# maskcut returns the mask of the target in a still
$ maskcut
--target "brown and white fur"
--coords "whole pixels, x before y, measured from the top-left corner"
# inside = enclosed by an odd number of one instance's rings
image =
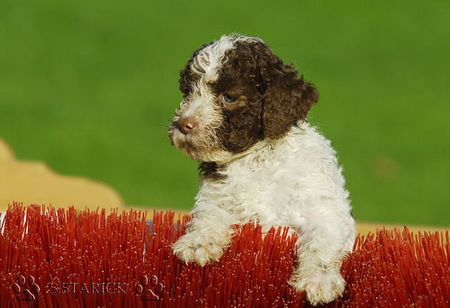
[[[289,65],[284,64],[261,39],[237,35],[221,36],[218,41],[204,45],[194,53],[180,74],[180,88],[184,97],[169,128],[169,136],[172,144],[200,163],[201,184],[186,232],[173,246],[173,251],[181,260],[202,265],[219,260],[224,251],[230,243],[233,225],[252,221],[261,225],[266,232],[273,226],[289,226],[291,230],[298,233],[298,266],[293,271],[290,284],[299,291],[306,291],[308,300],[314,305],[333,301],[343,293],[346,284],[339,271],[344,257],[352,248],[355,237],[355,226],[341,170],[337,164],[336,154],[329,142],[304,120],[312,105],[318,101],[318,91]]]

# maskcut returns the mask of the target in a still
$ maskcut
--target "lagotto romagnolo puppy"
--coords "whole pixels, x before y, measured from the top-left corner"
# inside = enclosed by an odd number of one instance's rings
[[[336,154],[329,142],[306,121],[306,116],[312,105],[318,101],[318,92],[312,84],[304,80],[292,66],[284,64],[261,39],[239,35],[223,36],[217,41],[204,45],[194,53],[180,74],[180,89],[183,94],[183,99],[168,131],[172,144],[200,163],[201,184],[186,232],[172,247],[175,255],[185,262],[195,262],[203,266],[209,262],[218,261],[231,240],[233,225],[254,222],[260,224],[265,232],[273,226],[289,226],[291,230],[298,233],[298,266],[294,269],[289,283],[299,291],[306,291],[309,302],[314,305],[333,301],[344,292],[345,282],[340,273],[341,264],[346,253],[352,250],[355,237],[355,225],[341,170],[337,164]]]

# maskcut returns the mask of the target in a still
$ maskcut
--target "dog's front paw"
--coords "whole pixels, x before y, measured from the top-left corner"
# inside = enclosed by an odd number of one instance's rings
[[[313,305],[324,304],[329,303],[341,296],[345,288],[345,281],[338,270],[335,269],[331,270],[318,269],[308,273],[307,275],[302,275],[299,273],[294,273],[289,282],[291,285],[301,292],[306,291],[308,301]]]
[[[184,235],[177,240],[172,246],[173,253],[180,259],[186,263],[193,262],[197,263],[203,266],[207,263],[212,262],[218,261],[222,255],[226,245],[220,243],[209,236],[198,232],[191,232]]]

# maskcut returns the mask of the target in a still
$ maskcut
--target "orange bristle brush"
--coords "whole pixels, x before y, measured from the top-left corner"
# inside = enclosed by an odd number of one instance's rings
[[[120,213],[113,211],[108,216],[104,210],[76,212],[73,208],[63,209],[35,206],[25,207],[15,204],[10,206],[1,223],[0,248],[0,307],[20,307],[28,305],[39,307],[143,307],[150,306],[173,307],[297,307],[308,306],[305,295],[297,293],[287,284],[295,258],[295,236],[288,236],[287,229],[272,229],[263,237],[260,227],[250,224],[238,227],[231,245],[219,262],[202,267],[192,264],[185,265],[172,254],[171,245],[184,231],[183,227],[190,217],[185,216],[174,223],[174,212],[154,212],[152,225],[147,222],[147,212],[131,210]],[[366,237],[358,236],[353,253],[344,261],[341,271],[348,284],[343,296],[327,306],[334,307],[449,307],[450,275],[449,232],[421,233],[413,235],[406,227],[402,230],[391,231],[381,230]]]

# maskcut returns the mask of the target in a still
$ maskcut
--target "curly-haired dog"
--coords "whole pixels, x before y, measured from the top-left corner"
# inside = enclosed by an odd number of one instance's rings
[[[350,212],[348,193],[344,187],[344,179],[329,141],[317,132],[305,119],[312,105],[318,101],[318,91],[289,65],[284,64],[261,39],[236,35],[222,37],[218,41],[204,45],[194,53],[180,74],[180,89],[184,97],[169,128],[169,134],[172,144],[200,163],[199,169],[202,177],[201,187],[186,232],[173,246],[173,253],[186,262],[195,262],[203,266],[210,261],[217,261],[230,243],[233,225],[252,221],[262,225],[264,231],[268,231],[271,226],[288,226],[298,234],[298,251],[299,263],[289,282],[299,291],[306,291],[308,299],[312,304],[326,303],[334,300],[344,292],[345,282],[340,273],[342,259],[352,248],[355,237],[355,224]]]

